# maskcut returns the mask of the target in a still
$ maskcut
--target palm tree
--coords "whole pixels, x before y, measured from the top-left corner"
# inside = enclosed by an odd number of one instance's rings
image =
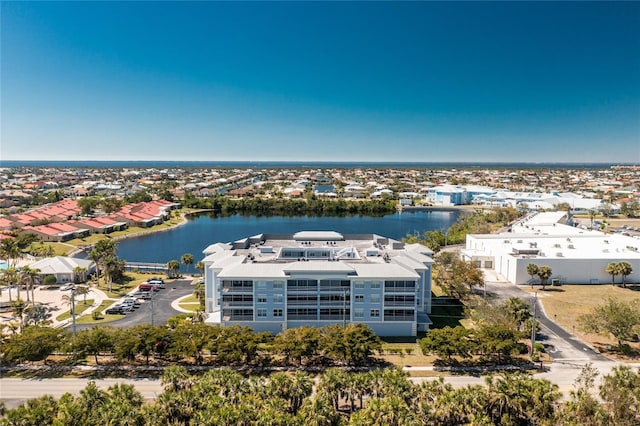
[[[588,212],[590,219],[590,228],[593,229],[594,220],[597,214],[595,210],[590,209]]]
[[[112,290],[113,276],[119,271],[122,271],[124,267],[124,261],[120,259],[114,255],[110,255],[103,259],[105,283],[109,282],[108,283],[110,293]]]
[[[20,331],[22,331],[24,327],[24,313],[27,306],[27,305],[23,300],[19,299],[15,300],[17,301],[12,302],[12,311],[14,315],[14,316],[18,318],[20,322]]]
[[[75,291],[77,295],[82,295],[83,297],[83,304],[86,305],[87,303],[86,298],[87,294],[91,291],[89,287],[84,285],[79,285],[75,286]]]
[[[628,262],[624,261],[618,263],[618,266],[619,272],[622,277],[622,283],[624,288],[626,288],[626,277],[630,275],[633,271],[632,267]]]
[[[205,266],[203,262],[201,261],[200,261],[195,264],[195,269],[201,272],[200,273],[202,276],[204,273]]]
[[[13,238],[7,238],[0,240],[0,257],[6,258],[8,265],[15,267],[16,260],[22,258],[22,252],[19,246],[17,241]]]
[[[537,265],[533,263],[529,263],[527,266],[526,271],[527,269],[527,274],[531,276],[531,282],[530,280],[531,286],[533,289],[534,278],[538,273],[539,269]]]
[[[193,264],[194,259],[193,255],[189,253],[185,253],[181,258],[181,262],[187,267],[187,275],[189,272],[189,268],[191,264]]]
[[[69,305],[70,307],[70,314],[73,316],[75,313],[75,298],[73,294],[68,294],[64,294],[62,297],[62,301],[63,301],[65,305]],[[71,293],[72,293],[76,290],[71,290]]]
[[[620,273],[619,264],[614,262],[610,262],[606,267],[605,271],[612,276],[612,285],[615,285],[615,277]]]
[[[198,283],[200,284],[197,284],[194,290],[193,295],[199,300],[200,304],[200,305],[203,309],[205,305],[205,288],[204,284]]]
[[[17,276],[17,274],[14,267],[9,267],[2,272],[2,280],[3,282],[7,288],[9,293],[9,300],[11,303],[12,299],[12,295],[11,288],[14,282],[16,282]]]
[[[551,276],[552,274],[552,270],[549,266],[543,265],[544,266],[540,266],[538,271],[538,275],[541,281],[542,287],[543,291],[544,290],[548,280]]]
[[[99,281],[100,271],[100,266],[103,266],[107,258],[113,257],[115,258],[117,250],[117,245],[112,239],[105,238],[98,241],[90,252],[88,257],[96,263],[96,274]]]
[[[74,282],[77,283],[85,282],[86,278],[87,268],[82,268],[84,267],[76,266],[73,271],[74,273]]]
[[[176,260],[172,260],[167,263],[167,267],[169,271],[170,276],[174,279],[176,275],[176,271],[179,269],[180,265],[178,261]]]
[[[31,289],[31,300],[34,304],[35,302],[34,285],[37,277],[41,271],[38,269],[32,269],[28,266],[24,266],[20,272],[20,285],[24,284],[27,289],[27,301],[29,301],[29,289]]]

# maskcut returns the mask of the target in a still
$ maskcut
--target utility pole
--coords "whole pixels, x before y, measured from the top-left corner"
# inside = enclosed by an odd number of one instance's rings
[[[155,293],[154,295],[153,290],[154,289],[150,290],[151,294],[150,302],[151,306],[150,305],[151,311],[151,323],[152,327],[154,324],[154,299]]]
[[[531,337],[531,341],[530,356],[532,356],[534,352],[535,339],[536,335],[536,314],[537,296],[537,292],[534,293],[533,312],[532,322]]]
[[[72,326],[72,330],[74,337],[76,333],[76,320],[75,299],[75,285],[71,290],[71,306]]]

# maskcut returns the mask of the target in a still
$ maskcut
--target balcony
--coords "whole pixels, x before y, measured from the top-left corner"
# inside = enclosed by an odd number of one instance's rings
[[[245,315],[233,315],[231,316],[225,316],[223,317],[223,321],[253,321],[253,316]]]
[[[385,294],[392,293],[415,293],[416,288],[415,286],[409,287],[398,287],[388,286],[390,287],[385,286]]]
[[[288,315],[287,318],[288,321],[293,321],[310,320],[314,321],[317,320],[317,315]]]
[[[253,294],[253,287],[231,286],[233,287],[223,287],[222,289],[222,293],[249,293]]]
[[[385,307],[413,307],[415,306],[415,302],[413,301],[385,301],[384,304]]]
[[[239,307],[252,307],[254,302],[250,301],[223,301],[222,306],[226,308]]]
[[[294,306],[292,305],[298,306],[303,305],[310,306],[314,306],[314,307],[318,304],[317,300],[313,299],[315,300],[287,300],[287,305],[290,306]]]

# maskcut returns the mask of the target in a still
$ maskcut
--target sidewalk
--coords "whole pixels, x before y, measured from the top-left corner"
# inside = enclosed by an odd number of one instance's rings
[[[96,288],[91,287],[87,297],[91,297],[93,294],[93,303],[86,309],[81,313],[76,316],[76,321],[80,318],[85,316],[90,315],[101,305],[104,300],[109,298],[103,291]],[[52,315],[51,322],[52,320],[52,327],[58,328],[62,328],[67,326],[72,323],[72,317],[62,321],[57,321],[55,317],[61,314],[57,313],[59,314]],[[76,295],[76,306],[80,303],[82,303],[82,296]],[[66,311],[66,306],[65,308],[62,312]]]

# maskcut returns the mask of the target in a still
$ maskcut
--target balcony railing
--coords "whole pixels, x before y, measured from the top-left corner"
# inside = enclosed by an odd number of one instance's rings
[[[342,315],[320,315],[320,320],[325,321],[325,320],[330,321],[335,321],[350,320],[349,315],[344,316]]]
[[[299,291],[317,291],[318,287],[316,286],[289,286],[288,285],[287,290],[289,293]]]
[[[249,307],[253,306],[253,302],[251,301],[223,301],[222,307],[245,307],[249,306]]]
[[[287,317],[287,320],[290,321],[309,320],[317,320],[317,315],[293,315],[289,314]]]
[[[413,307],[415,302],[413,301],[385,301],[384,304],[385,307]]]
[[[222,290],[223,293],[253,293],[253,287],[241,287],[237,286],[239,287],[223,287]]]
[[[385,293],[414,293],[416,289],[414,285],[413,287],[385,287]]]
[[[287,300],[287,304],[288,306],[295,305],[299,306],[300,305],[305,305],[316,306],[318,302],[316,301],[318,300]]]
[[[412,321],[414,320],[414,316],[412,315],[398,316],[389,315],[385,315],[384,317],[384,321]]]

